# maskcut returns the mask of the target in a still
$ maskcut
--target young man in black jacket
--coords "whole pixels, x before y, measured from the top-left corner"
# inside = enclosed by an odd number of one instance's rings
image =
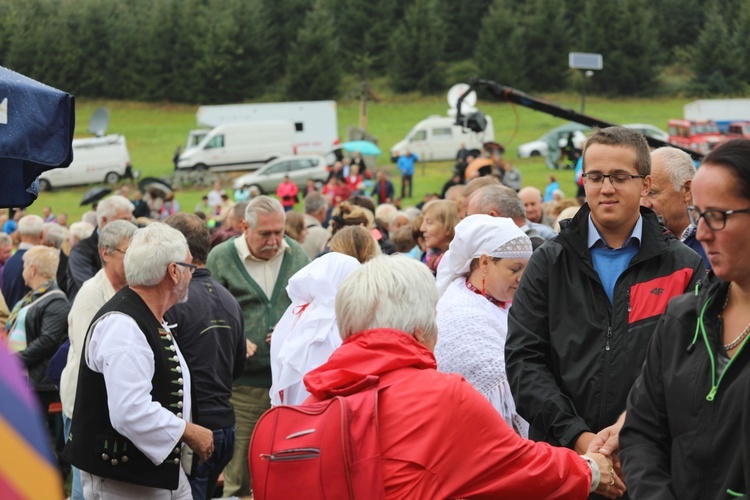
[[[519,414],[529,422],[531,439],[569,447],[583,454],[589,449],[606,449],[617,465],[618,436],[629,390],[639,374],[653,330],[670,298],[692,289],[705,272],[700,257],[663,228],[652,210],[640,207],[640,199],[648,194],[651,185],[649,148],[643,136],[626,128],[610,127],[596,132],[588,139],[584,155],[584,177],[587,202],[557,237],[539,248],[530,259],[510,311],[506,356],[507,372]]]

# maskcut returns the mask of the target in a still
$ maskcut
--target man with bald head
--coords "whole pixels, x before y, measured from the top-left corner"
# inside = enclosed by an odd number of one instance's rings
[[[678,238],[700,255],[707,269],[711,267],[700,242],[695,237],[697,228],[690,223],[687,213],[687,206],[692,204],[691,182],[696,170],[695,166],[691,157],[683,151],[672,147],[663,147],[655,150],[651,153],[652,163],[652,183],[651,188],[647,196],[641,198],[641,205],[651,209],[661,217],[663,225]]]
[[[541,191],[535,187],[529,186],[522,189],[518,192],[519,197],[525,206],[526,216],[530,226],[537,230],[545,240],[555,238],[557,235],[552,228],[552,223],[544,212]]]

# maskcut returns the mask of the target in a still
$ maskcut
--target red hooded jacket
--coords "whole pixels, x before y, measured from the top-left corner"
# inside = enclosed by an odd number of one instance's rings
[[[378,418],[386,497],[391,499],[500,498],[587,499],[591,475],[586,463],[573,451],[523,439],[512,430],[490,403],[458,375],[437,372],[434,355],[410,335],[393,329],[376,329],[361,332],[345,340],[325,364],[307,374],[303,380],[311,396],[306,403],[329,399],[332,390],[356,383],[368,375],[379,375],[383,381],[400,380],[379,393]]]

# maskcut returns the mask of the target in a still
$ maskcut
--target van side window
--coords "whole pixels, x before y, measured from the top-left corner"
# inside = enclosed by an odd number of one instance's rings
[[[207,143],[206,148],[207,149],[224,147],[224,136],[222,135],[218,135],[214,137]]]
[[[421,141],[427,140],[426,139],[426,130],[421,130],[417,132],[411,137],[410,142]]]
[[[444,128],[436,128],[432,129],[432,138],[435,140],[450,140],[452,137],[452,130],[449,126]]]

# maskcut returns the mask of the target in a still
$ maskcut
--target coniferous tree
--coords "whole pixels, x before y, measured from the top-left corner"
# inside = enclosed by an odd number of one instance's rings
[[[566,19],[564,6],[556,0],[534,0],[528,4],[528,13],[525,17],[525,25],[524,36],[522,41],[524,58],[523,66],[524,74],[524,80],[530,85],[529,90],[538,91],[555,91],[565,88],[568,71],[568,60],[570,33]]]
[[[341,67],[337,41],[334,35],[334,27],[332,17],[328,10],[319,5],[309,12],[300,29],[296,41],[292,44],[286,64],[286,82],[285,93],[288,98],[294,100],[317,100],[332,99],[336,97],[341,75]]]
[[[445,87],[442,59],[443,48],[442,25],[436,6],[435,0],[416,0],[414,4],[407,9],[403,21],[395,31],[392,38],[390,48],[392,62],[389,68],[389,75],[392,87],[398,91],[405,92],[417,90],[428,93],[437,91]]]
[[[736,56],[736,61],[734,66],[737,71],[737,77],[739,84],[737,91],[740,94],[747,94],[750,90],[750,2],[743,2],[736,14],[736,19],[734,25],[734,33],[732,37],[732,42]]]
[[[717,94],[722,95],[730,95],[742,86],[738,80],[740,72],[736,68],[736,53],[730,31],[721,14],[717,5],[713,4],[707,15],[704,27],[696,42],[692,68],[695,75],[691,81],[691,90],[698,95],[712,96]]]
[[[517,12],[510,7],[508,0],[495,0],[483,20],[474,55],[474,59],[480,72],[480,77],[494,80],[502,84],[521,89],[529,88],[529,83],[525,78],[525,57],[521,43],[524,31],[523,26],[517,22]]]
[[[491,0],[477,0],[466,2],[458,2],[454,0],[441,0],[439,4],[442,15],[443,34],[445,41],[445,47],[444,56],[446,61],[455,61],[470,58],[474,51],[478,39],[483,17],[487,14]]]

